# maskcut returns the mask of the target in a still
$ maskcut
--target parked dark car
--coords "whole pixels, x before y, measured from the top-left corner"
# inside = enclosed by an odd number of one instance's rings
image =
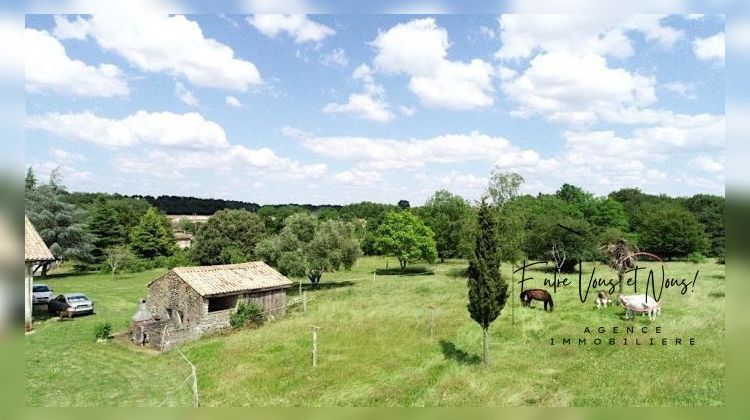
[[[60,295],[48,302],[48,312],[53,315],[57,315],[61,317],[72,317],[77,315],[92,314],[94,313],[94,303],[83,294],[81,293],[70,293],[66,294]]]

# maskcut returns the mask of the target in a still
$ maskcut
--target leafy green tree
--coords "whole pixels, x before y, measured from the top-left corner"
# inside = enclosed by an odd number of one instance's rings
[[[496,206],[501,206],[516,196],[520,187],[524,183],[524,178],[517,173],[504,171],[503,172],[499,166],[492,170],[487,190],[487,193],[492,202]]]
[[[263,220],[258,214],[243,210],[220,210],[213,215],[198,231],[191,249],[192,259],[202,265],[227,264],[252,260],[256,256],[255,251],[256,246],[266,235],[266,229]]]
[[[195,235],[198,229],[198,224],[186,217],[179,218],[178,225],[179,229],[183,232],[186,232]]]
[[[507,299],[507,284],[500,276],[500,256],[497,251],[498,247],[495,218],[492,210],[483,199],[478,211],[478,230],[474,254],[469,263],[468,298],[469,302],[467,307],[472,319],[480,325],[483,331],[483,358],[485,366],[489,364],[489,352],[488,329],[501,313]]]
[[[707,246],[707,240],[702,227],[692,213],[679,207],[656,208],[651,211],[647,212],[643,221],[642,230],[639,234],[639,244],[641,249],[655,254],[663,258],[669,259],[679,257],[685,257],[692,253],[703,253]]]
[[[684,206],[695,216],[704,229],[705,233],[709,240],[709,245],[706,251],[707,255],[714,257],[724,256],[725,252],[725,198],[723,197],[702,194],[698,194],[687,199]]]
[[[284,227],[278,235],[267,238],[260,242],[256,249],[257,254],[266,262],[275,267],[283,274],[295,277],[308,277],[312,284],[317,285],[325,272],[333,272],[343,268],[347,270],[351,269],[361,254],[359,239],[354,224],[336,220],[330,220],[320,221],[306,214],[290,216],[286,221]]]
[[[555,194],[556,197],[573,206],[582,212],[588,207],[593,199],[594,199],[592,194],[585,191],[581,188],[570,184],[565,183]]]
[[[397,205],[398,205],[399,208],[404,209],[408,209],[410,208],[410,204],[408,200],[400,200]]]
[[[51,173],[49,183],[36,186],[26,191],[25,198],[25,212],[55,257],[62,261],[70,260],[85,263],[92,263],[93,236],[88,233],[85,223],[86,213],[61,199],[65,192],[65,188],[62,184],[60,172],[57,168]],[[46,275],[47,264],[43,268],[43,275]]]
[[[423,207],[419,209],[419,215],[427,226],[431,228],[434,233],[437,252],[442,263],[447,258],[467,257],[465,246],[461,243],[466,231],[470,226],[472,214],[471,206],[461,197],[444,190],[436,191],[427,201]]]
[[[608,229],[617,229],[624,232],[628,230],[629,226],[628,220],[624,208],[623,204],[610,198],[597,198],[591,200],[588,206],[584,211],[585,216],[590,223],[601,231]]]
[[[383,221],[378,228],[376,234],[375,246],[382,254],[395,257],[399,260],[401,270],[405,269],[410,262],[422,260],[432,263],[437,257],[437,253],[433,231],[409,211],[401,211],[399,212],[390,212],[386,214]]]
[[[141,218],[138,224],[132,231],[130,245],[132,250],[138,257],[151,259],[161,256],[169,256],[174,252],[175,246],[175,240],[168,219],[154,208],[150,208]]]

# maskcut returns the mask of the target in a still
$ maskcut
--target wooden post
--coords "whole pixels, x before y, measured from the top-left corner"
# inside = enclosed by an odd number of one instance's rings
[[[430,310],[429,332],[429,336],[432,338],[435,325],[435,309],[438,308],[434,305],[427,305],[427,306]]]
[[[376,280],[376,271],[373,271],[373,282],[377,281]]]
[[[306,312],[307,307],[307,303],[306,292],[303,292],[302,294],[303,312]]]
[[[300,279],[299,286],[299,293],[301,296],[302,292],[302,279]]]
[[[320,327],[312,325],[311,324],[312,332],[312,366],[315,367],[317,366],[317,332],[320,328]]]
[[[24,290],[25,314],[25,331],[28,332],[32,330],[33,314],[32,292],[33,284],[33,277],[32,264],[27,262],[26,265],[25,279]]]
[[[515,281],[514,280],[514,265],[512,265],[511,268],[511,317],[512,325],[514,325],[514,316],[515,298],[514,285]]]

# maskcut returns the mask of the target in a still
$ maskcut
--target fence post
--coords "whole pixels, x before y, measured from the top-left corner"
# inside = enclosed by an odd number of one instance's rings
[[[431,304],[426,306],[430,309],[429,333],[429,335],[432,339],[435,325],[435,312],[436,306]]]
[[[301,296],[302,292],[302,279],[300,279],[299,284],[299,293]]]
[[[515,303],[514,282],[514,265],[511,265],[511,324],[514,325],[514,312]]]
[[[376,271],[373,271],[373,282],[377,281],[376,280]]]
[[[303,312],[304,313],[306,313],[307,305],[306,291],[302,293]]]
[[[312,366],[315,367],[317,366],[317,332],[320,328],[320,327],[312,325],[311,324],[312,332]]]

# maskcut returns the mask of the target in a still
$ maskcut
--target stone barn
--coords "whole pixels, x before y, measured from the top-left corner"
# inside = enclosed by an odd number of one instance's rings
[[[143,325],[141,332],[147,334],[149,346],[165,349],[181,342],[196,338],[206,333],[230,327],[230,316],[240,302],[258,304],[269,316],[278,317],[286,314],[286,289],[292,286],[292,281],[261,261],[238,264],[194,267],[177,267],[148,284],[148,298],[146,302],[146,308],[154,320]]]

